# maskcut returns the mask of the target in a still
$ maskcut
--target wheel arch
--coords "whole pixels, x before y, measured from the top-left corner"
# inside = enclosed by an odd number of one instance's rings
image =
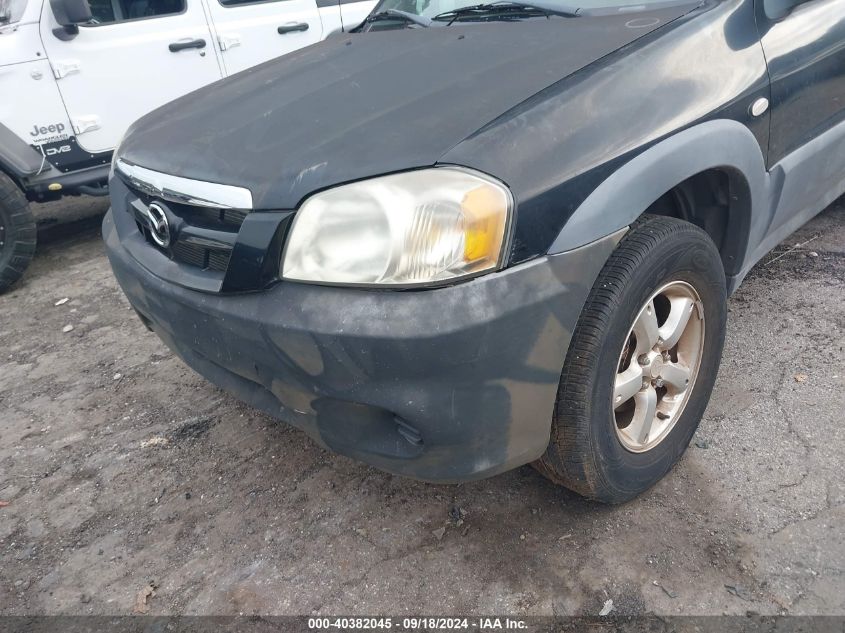
[[[671,196],[680,204],[683,193],[693,203],[708,193],[722,197],[725,218],[721,237],[702,225],[719,245],[726,274],[729,279],[739,273],[747,256],[752,219],[760,205],[766,205],[769,179],[762,151],[756,138],[745,126],[735,121],[719,119],[703,123],[682,131],[659,142],[627,162],[599,185],[576,210],[553,242],[550,253],[562,252],[591,242],[627,226],[644,213],[653,213],[686,219],[682,206],[666,204]]]
[[[748,181],[743,174],[730,167],[720,166],[697,173],[669,189],[646,209],[643,213],[686,220],[698,226],[707,232],[719,250],[726,276],[730,277],[738,273],[747,251],[750,232],[751,205],[752,197]]]
[[[20,138],[6,126],[0,123],[0,169],[16,180],[35,174],[43,167],[44,159],[42,155]]]

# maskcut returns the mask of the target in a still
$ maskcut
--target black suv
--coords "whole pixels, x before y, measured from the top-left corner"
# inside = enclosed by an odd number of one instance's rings
[[[657,482],[683,454],[705,410],[719,367],[726,326],[726,298],[765,253],[845,191],[845,0],[709,0],[704,3],[598,0],[574,8],[552,0],[472,4],[459,0],[383,0],[357,29],[250,70],[173,102],[136,122],[116,152],[104,238],[116,277],[144,323],[197,372],[255,406],[302,429],[323,445],[392,472],[432,481],[463,481],[532,463],[549,478],[594,499],[625,501]]]

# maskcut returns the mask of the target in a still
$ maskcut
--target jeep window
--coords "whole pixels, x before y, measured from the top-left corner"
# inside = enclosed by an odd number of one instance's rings
[[[92,26],[115,23],[144,18],[176,14],[186,11],[185,0],[89,0],[93,19],[85,26]]]
[[[280,0],[218,0],[219,4],[225,7],[236,7],[242,5],[254,4],[271,2]]]
[[[21,18],[26,7],[26,0],[0,0],[0,25],[18,22]]]

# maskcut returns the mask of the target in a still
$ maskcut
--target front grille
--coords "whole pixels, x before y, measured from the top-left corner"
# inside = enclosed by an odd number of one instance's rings
[[[208,264],[207,265],[210,270],[226,271],[228,267],[231,251],[225,251],[213,249],[207,249]]]
[[[227,270],[229,261],[231,254],[230,250],[204,248],[200,246],[193,244],[181,242],[177,242],[171,246],[172,257],[175,261],[207,270],[212,270],[222,272]]]
[[[176,212],[177,207],[178,213],[183,220],[193,225],[219,229],[233,229],[237,230],[243,222],[248,212],[243,210],[235,209],[221,209],[195,206],[183,204],[168,203],[168,206]]]
[[[164,202],[130,186],[129,189],[137,199],[130,202],[130,212],[134,213],[137,227],[149,244],[176,262],[206,271],[225,273],[228,267],[233,247],[237,234],[249,211],[236,209],[206,207],[168,201]],[[144,215],[144,210],[153,202],[166,209],[172,230],[170,244],[166,247],[159,246],[153,238],[149,224]]]

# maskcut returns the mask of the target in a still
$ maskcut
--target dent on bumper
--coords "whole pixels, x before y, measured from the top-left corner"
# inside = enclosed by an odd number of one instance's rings
[[[451,482],[490,476],[539,458],[547,446],[558,382],[570,336],[589,290],[617,240],[610,237],[581,248],[448,287],[421,291],[376,291],[282,282],[259,294],[215,295],[189,290],[162,281],[137,263],[121,245],[110,210],[102,225],[108,256],[121,288],[145,321],[178,356],[204,377],[248,403],[305,431],[322,445],[385,470],[428,481]]]

